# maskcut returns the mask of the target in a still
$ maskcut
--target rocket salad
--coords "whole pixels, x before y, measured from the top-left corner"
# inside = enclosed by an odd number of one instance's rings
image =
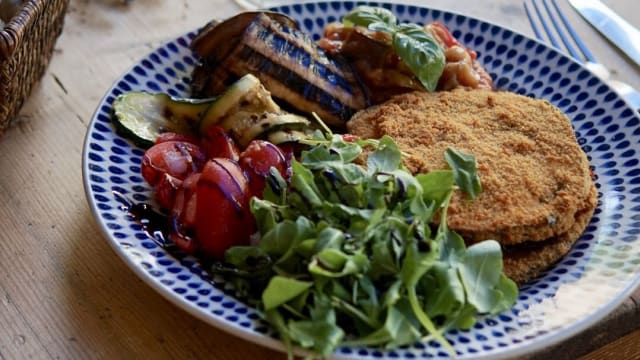
[[[481,189],[474,158],[451,148],[443,155],[451,168],[414,176],[403,168],[400,152],[392,139],[347,141],[340,135],[329,135],[310,141],[313,146],[292,162],[292,175],[287,183],[279,171],[270,171],[263,199],[252,197],[251,211],[256,220],[260,237],[257,246],[235,246],[225,252],[225,261],[213,265],[213,272],[220,274],[235,285],[238,294],[261,311],[290,349],[294,345],[309,349],[323,356],[328,356],[340,345],[365,345],[392,348],[424,340],[437,340],[454,353],[442,334],[449,329],[467,329],[474,325],[476,314],[495,314],[511,307],[517,298],[517,286],[502,273],[502,256],[499,244],[491,239],[466,248],[463,239],[446,226],[447,208],[453,191],[464,190],[471,200]],[[364,167],[356,162],[366,148],[371,148]],[[440,225],[431,225],[437,217]]]

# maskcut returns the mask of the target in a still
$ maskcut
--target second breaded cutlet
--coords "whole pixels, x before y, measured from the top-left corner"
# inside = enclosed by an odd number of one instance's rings
[[[575,223],[576,214],[585,211],[584,206],[593,186],[587,157],[578,144],[569,120],[562,112],[548,102],[512,93],[483,90],[458,90],[449,92],[415,92],[397,96],[385,103],[357,113],[348,123],[348,130],[355,135],[367,138],[379,138],[384,135],[392,136],[407,156],[403,162],[413,174],[447,167],[443,154],[448,146],[476,156],[483,192],[472,202],[468,201],[465,194],[459,192],[454,195],[448,213],[448,225],[470,242],[494,239],[505,245],[546,240],[567,233]]]
[[[515,245],[507,246],[503,246],[503,261],[504,271],[506,275],[519,284],[523,284],[539,275],[551,265],[555,263],[568,253],[572,247],[582,234],[592,218],[597,202],[597,190],[593,185],[590,192],[582,207],[582,210],[576,213],[574,222],[570,229],[564,233],[543,241],[533,242],[526,242]]]

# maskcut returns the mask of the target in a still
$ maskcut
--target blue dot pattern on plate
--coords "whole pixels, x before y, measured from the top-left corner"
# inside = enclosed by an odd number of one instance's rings
[[[567,114],[572,121],[578,140],[590,159],[599,191],[599,205],[588,229],[569,254],[542,276],[525,285],[515,306],[502,315],[482,317],[472,329],[445,333],[460,359],[520,355],[522,351],[542,348],[555,339],[583,329],[620,302],[640,281],[640,172],[639,168],[640,119],[609,87],[571,59],[536,41],[494,25],[449,12],[396,4],[366,3],[390,8],[402,21],[423,23],[439,21],[445,24],[459,40],[476,51],[499,89],[548,100]],[[98,106],[85,139],[83,171],[89,203],[105,234],[116,251],[141,277],[174,303],[214,325],[264,345],[282,349],[272,329],[260,319],[256,311],[232,296],[232,289],[220,278],[211,278],[193,257],[166,254],[122,209],[112,193],[116,191],[138,202],[152,201],[150,189],[140,176],[140,162],[143,151],[116,134],[110,120],[111,104],[118,95],[131,90],[166,92],[174,96],[188,96],[190,73],[197,61],[188,46],[195,33],[189,33],[164,45],[136,64],[115,83]],[[302,3],[274,8],[295,18],[302,28],[318,38],[324,25],[354,8],[355,2]],[[361,359],[396,358],[441,359],[449,356],[438,343],[432,341],[394,350],[385,350],[363,347],[337,349],[336,358]],[[589,315],[593,315],[593,321],[583,321]]]

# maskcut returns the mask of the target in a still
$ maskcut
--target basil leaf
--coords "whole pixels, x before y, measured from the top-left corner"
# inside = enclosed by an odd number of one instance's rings
[[[434,91],[443,72],[446,60],[442,46],[420,25],[406,23],[398,24],[397,18],[388,9],[363,6],[359,6],[343,18],[343,23],[347,26],[360,26],[365,27],[369,30],[388,34],[392,37],[391,45],[396,53],[413,73],[428,91]]]
[[[343,23],[348,26],[357,26],[368,27],[373,24],[390,25],[395,26],[397,23],[397,18],[392,12],[386,9],[378,7],[362,6],[358,6],[343,18]]]
[[[402,24],[402,27],[393,36],[392,44],[393,48],[397,54],[414,74],[425,88],[431,92],[435,91],[438,84],[439,79],[443,72],[445,64],[445,58],[443,49],[437,41],[422,28],[414,24]]]
[[[445,152],[445,159],[453,171],[456,183],[461,189],[467,193],[472,201],[482,190],[480,179],[477,173],[477,164],[474,156],[462,152],[450,147]]]

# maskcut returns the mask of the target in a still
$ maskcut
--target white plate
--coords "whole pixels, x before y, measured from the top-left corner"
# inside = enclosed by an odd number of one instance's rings
[[[599,191],[599,203],[590,225],[568,255],[542,276],[521,288],[519,299],[512,309],[498,316],[481,318],[470,331],[452,331],[445,334],[461,358],[496,358],[516,356],[547,347],[592,325],[625,300],[640,282],[640,118],[609,87],[573,60],[537,41],[492,24],[448,12],[398,4],[384,4],[402,20],[423,23],[436,20],[444,23],[462,43],[477,51],[498,88],[548,100],[566,113],[572,120],[579,142],[590,158]],[[143,90],[188,96],[190,73],[196,61],[188,46],[194,35],[193,31],[162,46],[137,63],[109,89],[97,109],[86,135],[83,158],[83,172],[87,198],[98,223],[112,247],[140,277],[173,303],[209,323],[250,341],[278,349],[284,349],[268,325],[259,319],[256,311],[232,297],[221,278],[211,279],[194,258],[171,255],[157,245],[121,207],[112,192],[119,192],[137,202],[151,201],[150,189],[140,176],[140,163],[143,150],[116,134],[110,119],[112,101],[118,94],[132,90]],[[297,19],[302,29],[318,37],[326,23],[337,20],[356,5],[352,1],[282,6],[275,9]],[[437,343],[430,342],[388,351],[363,347],[343,347],[336,350],[335,357],[355,359],[400,358],[447,358],[447,354]]]

